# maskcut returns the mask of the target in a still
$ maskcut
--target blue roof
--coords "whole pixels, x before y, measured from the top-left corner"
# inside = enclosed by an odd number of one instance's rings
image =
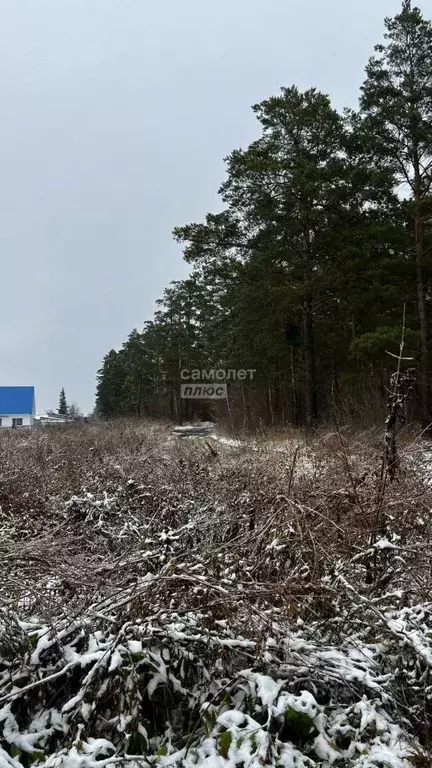
[[[17,386],[5,387],[0,386],[0,416],[13,415],[24,415],[33,414],[35,401],[34,387]]]

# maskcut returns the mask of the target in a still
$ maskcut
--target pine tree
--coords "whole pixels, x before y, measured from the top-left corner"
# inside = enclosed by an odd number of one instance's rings
[[[236,424],[279,423],[314,424],[319,416],[328,417],[335,405],[352,414],[378,388],[384,401],[391,359],[386,351],[397,352],[402,305],[406,305],[406,354],[415,353],[421,335],[422,403],[427,408],[428,320],[426,316],[430,246],[432,148],[431,27],[406,0],[399,15],[386,21],[388,39],[369,63],[359,114],[335,112],[328,97],[313,89],[303,93],[292,87],[254,107],[262,135],[245,150],[233,151],[227,159],[227,178],[220,190],[224,206],[222,213],[209,213],[204,221],[175,229],[174,235],[184,246],[184,259],[193,266],[190,279],[169,284],[152,319],[141,332],[134,330],[120,350],[107,354],[98,375],[98,413],[108,417],[131,414],[190,418],[194,404],[185,411],[179,397],[182,368],[255,369],[254,382],[230,382],[230,414],[240,415]],[[399,194],[401,181],[407,186],[411,195]]]
[[[429,335],[426,299],[426,265],[427,252],[425,222],[432,212],[431,188],[432,182],[432,24],[423,18],[420,9],[412,7],[411,0],[404,0],[401,12],[392,19],[386,19],[386,44],[376,46],[377,56],[370,59],[366,69],[366,79],[362,89],[361,105],[366,142],[372,150],[375,164],[388,164],[394,172],[396,181],[407,188],[409,193],[413,251],[416,268],[417,307],[421,336],[420,395],[423,420],[428,423],[430,419],[428,380],[429,365],[428,352]]]
[[[62,388],[60,392],[59,399],[58,414],[62,416],[67,416],[68,414],[68,407],[64,388]]]
[[[313,89],[302,93],[294,87],[282,89],[282,95],[271,98],[253,107],[262,126],[262,136],[245,150],[235,150],[227,160],[227,179],[220,191],[228,209],[220,216],[208,216],[205,225],[193,225],[175,230],[176,238],[186,243],[185,256],[190,261],[216,261],[220,272],[230,270],[238,279],[235,291],[238,301],[245,296],[243,328],[246,335],[255,329],[255,346],[262,345],[258,358],[265,366],[264,374],[270,392],[270,384],[287,362],[278,342],[282,339],[287,322],[301,328],[303,360],[303,385],[305,420],[311,426],[318,418],[317,402],[316,328],[320,305],[330,292],[335,293],[336,262],[352,245],[354,226],[365,229],[365,203],[370,195],[379,196],[383,179],[373,179],[370,173],[352,162],[349,153],[349,133],[344,118],[331,107],[329,98]]]
[[[122,414],[123,410],[122,393],[123,384],[125,379],[125,374],[120,353],[112,349],[103,359],[102,365],[97,374],[96,407],[97,414],[103,418],[111,418]]]

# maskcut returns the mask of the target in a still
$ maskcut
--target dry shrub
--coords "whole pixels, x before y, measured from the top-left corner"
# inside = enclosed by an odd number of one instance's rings
[[[407,729],[426,743],[425,717],[431,714],[429,676],[431,563],[431,489],[421,481],[406,444],[404,469],[386,489],[384,500],[379,492],[380,453],[371,449],[367,436],[318,435],[306,445],[301,436],[289,443],[226,445],[210,440],[177,440],[165,425],[122,421],[115,423],[0,434],[0,676],[0,702],[24,700],[29,711],[40,706],[40,694],[27,693],[33,635],[43,626],[51,637],[49,656],[43,651],[39,678],[58,671],[69,683],[47,684],[44,704],[60,701],[62,706],[81,689],[84,673],[69,672],[64,660],[87,647],[87,639],[102,633],[112,654],[126,636],[150,643],[166,644],[187,689],[192,692],[199,664],[205,664],[199,686],[215,674],[223,691],[227,680],[247,666],[287,678],[297,696],[300,684],[289,664],[290,653],[285,640],[299,626],[315,651],[319,643],[351,648],[352,643],[375,648],[374,663],[383,666],[373,679],[382,693],[380,705],[394,718],[399,711]],[[333,691],[333,701],[349,703],[367,692],[369,683],[338,680],[326,666],[302,685],[319,697],[327,684]],[[202,693],[186,705],[175,695],[177,714],[185,706],[197,728],[198,710],[191,714]],[[11,670],[23,676],[23,694],[12,693]],[[73,735],[82,721],[82,702],[74,708]],[[393,659],[385,682],[384,647]],[[184,712],[174,730],[180,734],[187,729]],[[181,666],[193,648],[197,661]],[[386,530],[382,529],[382,504],[385,508]],[[163,705],[157,718],[165,719]]]
[[[337,563],[363,594],[378,594],[383,577],[387,587],[410,592],[414,599],[425,600],[431,585],[427,563],[431,493],[406,461],[403,473],[387,487],[385,502],[390,529],[385,535],[401,555],[390,577],[388,558],[383,556],[372,583],[366,580],[370,536],[379,533],[377,482],[380,465],[379,453],[373,456],[363,439],[354,440],[336,433],[317,437],[313,445],[291,443],[280,448],[243,445],[237,448],[199,440],[177,440],[164,425],[121,423],[92,426],[1,435],[0,511],[2,568],[0,582],[8,581],[0,593],[8,599],[12,586],[16,593],[37,585],[42,599],[45,580],[68,574],[70,592],[78,601],[99,585],[104,569],[112,575],[102,589],[115,589],[118,581],[163,569],[202,568],[208,578],[219,582],[224,571],[235,585],[259,583],[263,594],[271,592],[271,606],[277,601],[304,616],[317,606],[312,596],[323,591],[323,577],[330,578]],[[328,599],[336,596],[328,582]],[[147,556],[137,563],[144,549]]]

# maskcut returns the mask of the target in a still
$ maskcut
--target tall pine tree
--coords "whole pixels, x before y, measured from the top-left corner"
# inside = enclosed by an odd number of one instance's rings
[[[397,183],[405,187],[409,196],[408,214],[411,221],[413,255],[416,267],[417,308],[421,339],[420,380],[420,395],[423,420],[428,423],[431,419],[428,382],[429,372],[429,333],[426,296],[427,280],[427,249],[425,233],[425,224],[432,211],[431,189],[432,181],[432,24],[423,18],[420,9],[412,7],[411,0],[404,0],[401,12],[392,19],[386,19],[385,44],[376,46],[376,56],[370,59],[366,69],[366,79],[362,87],[361,112],[364,118],[364,133],[376,164],[388,164],[394,172]]]
[[[225,210],[208,214],[203,222],[175,229],[174,235],[184,246],[184,257],[192,266],[190,279],[171,284],[165,291],[153,320],[131,335],[119,351],[108,353],[98,375],[98,411],[108,416],[134,414],[191,418],[194,406],[182,409],[179,393],[182,368],[256,369],[254,380],[229,382],[230,413],[238,424],[315,423],[319,415],[326,419],[335,407],[348,417],[368,405],[375,391],[378,407],[383,408],[390,358],[386,351],[397,352],[402,308],[406,304],[406,343],[414,354],[421,338],[421,380],[423,415],[428,419],[428,295],[429,288],[432,150],[431,145],[431,26],[407,0],[398,16],[386,21],[387,38],[368,65],[359,114],[335,112],[328,97],[313,89],[303,93],[292,87],[254,107],[262,135],[245,150],[236,150],[227,159],[227,179],[220,189]]]

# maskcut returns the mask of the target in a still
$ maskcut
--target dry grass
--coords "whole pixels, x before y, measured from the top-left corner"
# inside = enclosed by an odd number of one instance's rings
[[[431,521],[432,493],[404,460],[401,474],[381,492],[379,435],[318,435],[306,445],[300,434],[290,443],[233,447],[215,442],[176,439],[166,425],[126,422],[0,434],[0,704],[17,696],[12,686],[11,668],[39,687],[54,669],[67,675],[60,638],[54,660],[49,656],[37,682],[32,677],[28,634],[22,622],[37,621],[50,629],[53,637],[63,638],[79,627],[82,636],[110,628],[113,649],[127,628],[167,644],[167,622],[184,622],[190,650],[194,645],[195,625],[209,638],[197,655],[200,665],[209,653],[208,669],[218,669],[221,692],[234,669],[252,665],[294,681],[290,650],[268,652],[269,636],[285,647],[288,628],[307,626],[310,637],[340,649],[360,643],[373,644],[378,655],[388,649],[395,671],[390,677],[378,671],[374,690],[383,686],[382,704],[428,746],[427,722],[431,714],[429,671],[432,652],[427,643],[431,611]],[[347,705],[365,692],[364,682],[341,682],[325,667],[312,671],[313,684],[324,702],[330,684],[333,698]],[[221,626],[229,627],[229,638],[239,637],[253,644],[253,655],[242,649],[235,668],[228,651],[220,645]],[[63,681],[56,689],[46,684],[50,702],[66,696]],[[37,711],[41,701],[24,690],[26,711]],[[84,683],[82,677],[69,676],[69,697]],[[186,654],[179,639],[170,652]]]
[[[386,488],[385,503],[388,532],[379,531],[378,475],[381,462],[364,441],[338,435],[318,436],[313,446],[298,442],[277,451],[244,446],[238,449],[197,441],[177,441],[164,425],[121,423],[21,433],[2,432],[0,447],[0,511],[1,541],[0,602],[25,599],[32,611],[52,612],[53,598],[66,610],[86,605],[97,594],[113,594],[150,573],[163,575],[165,600],[179,609],[199,604],[203,591],[177,587],[183,573],[187,585],[206,574],[207,594],[225,612],[254,601],[263,608],[276,608],[303,616],[320,616],[336,610],[339,591],[336,569],[363,595],[372,596],[398,589],[401,601],[425,601],[432,587],[429,564],[431,492],[408,470]],[[369,549],[374,535],[393,539],[393,549]],[[222,598],[219,591],[220,583],[225,584]]]

